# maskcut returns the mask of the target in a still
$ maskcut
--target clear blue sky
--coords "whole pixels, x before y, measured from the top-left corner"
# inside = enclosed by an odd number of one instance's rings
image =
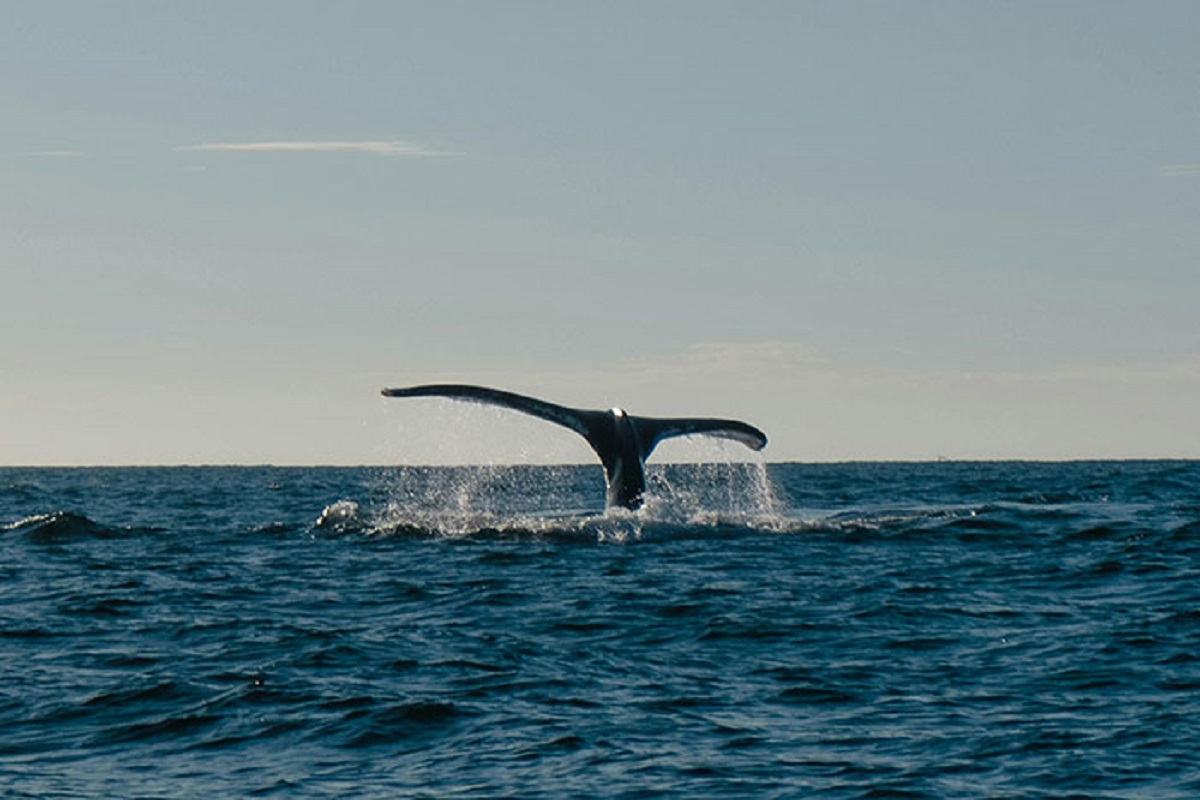
[[[0,463],[369,463],[440,460],[588,460],[587,446],[534,421],[510,426],[505,412],[446,410],[441,401],[383,401],[380,386],[447,380],[487,383],[588,407],[622,404],[634,413],[741,416],[769,432],[771,459],[1200,456],[1200,4],[1193,2],[297,2],[29,2],[6,3],[0,50]]]

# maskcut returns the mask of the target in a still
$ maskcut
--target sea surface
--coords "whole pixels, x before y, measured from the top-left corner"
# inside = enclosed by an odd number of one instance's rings
[[[643,511],[604,513],[600,466],[441,468],[174,468],[0,469],[0,797],[656,798],[1200,798],[1200,462],[1158,462],[670,465],[653,469],[651,500]]]

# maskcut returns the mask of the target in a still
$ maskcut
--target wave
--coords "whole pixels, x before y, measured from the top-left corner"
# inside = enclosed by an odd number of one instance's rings
[[[125,538],[148,532],[148,528],[116,527],[103,524],[91,519],[85,515],[62,510],[47,513],[32,515],[6,525],[0,525],[0,535],[10,536],[15,535],[36,544],[60,544],[80,541]]]

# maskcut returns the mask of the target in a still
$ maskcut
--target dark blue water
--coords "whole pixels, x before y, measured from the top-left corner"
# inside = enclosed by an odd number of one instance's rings
[[[876,464],[671,467],[655,473],[655,498],[644,512],[604,515],[600,468],[395,469],[0,469],[0,795],[18,797],[954,797],[1200,797],[1200,464],[1192,461],[1063,464]]]

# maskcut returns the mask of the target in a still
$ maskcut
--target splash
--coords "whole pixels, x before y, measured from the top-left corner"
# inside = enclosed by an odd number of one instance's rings
[[[723,535],[731,533],[792,530],[796,521],[783,518],[767,464],[759,460],[743,460],[741,447],[709,439],[690,451],[704,458],[685,463],[651,464],[648,469],[648,491],[644,505],[636,511],[603,508],[604,476],[598,465],[485,464],[476,466],[396,467],[380,475],[381,504],[365,510],[353,501],[343,500],[324,508],[314,528],[331,532],[356,532],[374,536],[471,537],[545,537],[604,542],[626,542],[650,538]]]
[[[652,516],[669,518],[681,516],[689,522],[700,524],[706,521],[714,523],[726,518],[745,520],[778,516],[778,504],[765,464],[749,462],[713,462],[709,463],[666,465],[652,468],[649,475],[650,487],[647,506]]]
[[[510,539],[541,538],[584,541],[623,542],[641,538],[645,521],[640,515],[622,510],[616,513],[538,514],[509,514],[474,508],[431,508],[389,503],[377,510],[364,510],[355,501],[341,500],[326,507],[314,524],[314,530],[333,535],[359,534],[375,538],[487,538]]]

